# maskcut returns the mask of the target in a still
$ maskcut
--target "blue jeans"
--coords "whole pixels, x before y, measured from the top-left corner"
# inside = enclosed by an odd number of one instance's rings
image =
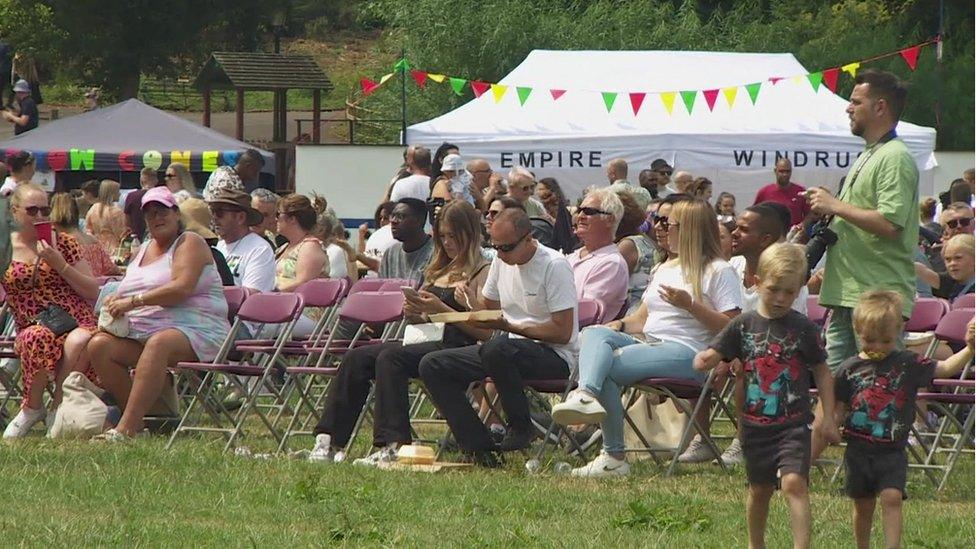
[[[602,326],[586,328],[581,335],[579,386],[597,396],[607,413],[601,425],[603,437],[604,450],[608,452],[622,452],[625,448],[623,431],[624,411],[621,399],[622,388],[640,380],[652,377],[668,377],[704,380],[705,374],[693,370],[692,363],[696,353],[680,343],[668,342],[652,345],[642,343],[631,336]]]

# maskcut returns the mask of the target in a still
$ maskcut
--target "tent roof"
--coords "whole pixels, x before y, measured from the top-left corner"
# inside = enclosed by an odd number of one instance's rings
[[[141,154],[146,151],[189,151],[196,153],[203,151],[240,151],[256,147],[180,117],[148,105],[136,99],[130,99],[117,104],[51,122],[0,143],[0,150],[26,150],[38,152],[55,150],[90,149],[100,154],[119,154],[128,151],[135,151]],[[274,174],[274,155],[258,148],[265,160],[264,172]]]
[[[260,52],[213,52],[211,56],[195,80],[195,88],[200,89],[232,89],[265,90],[288,89],[310,89],[331,90],[333,85],[328,77],[310,56],[304,55],[264,53]]]
[[[851,135],[846,111],[847,101],[822,86],[816,92],[804,76],[799,82],[789,78],[809,72],[791,54],[672,51],[565,51],[535,50],[499,83],[510,87],[498,104],[489,92],[440,117],[408,127],[408,143],[470,142],[480,140],[515,142],[544,139],[622,138],[667,136],[673,149],[683,148],[681,136],[700,141],[704,136],[741,138],[775,134],[800,136],[850,148],[861,140]],[[699,92],[690,115],[679,93],[674,99],[673,112],[669,115],[659,95],[648,93],[636,117],[628,94],[632,92],[670,92],[722,88],[738,86],[733,107],[720,92],[711,113]],[[899,134],[914,150],[934,148],[935,130],[903,122],[898,126]],[[753,106],[743,85],[762,81],[757,103]],[[534,88],[524,106],[520,106],[515,86],[526,86]],[[619,92],[609,114],[599,92]],[[558,100],[552,100],[549,89],[569,90]],[[767,80],[771,77],[786,77],[775,84]]]

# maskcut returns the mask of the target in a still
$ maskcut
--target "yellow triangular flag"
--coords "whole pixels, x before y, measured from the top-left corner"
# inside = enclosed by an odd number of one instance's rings
[[[442,74],[440,74],[428,73],[428,78],[438,83],[442,83],[446,80],[446,76]]]
[[[738,87],[729,87],[723,89],[723,93],[727,101],[730,108],[733,106],[737,93]]]
[[[842,70],[849,73],[851,77],[855,77],[856,73],[860,66],[860,62],[855,62],[848,64],[841,67]]]
[[[491,84],[491,89],[494,99],[496,103],[500,102],[503,97],[508,89],[508,85]]]
[[[663,104],[669,115],[672,114],[673,109],[676,96],[676,92],[662,92],[660,95]]]
[[[384,75],[380,78],[379,83],[382,84],[386,82],[388,80],[393,76],[393,72],[388,74]]]

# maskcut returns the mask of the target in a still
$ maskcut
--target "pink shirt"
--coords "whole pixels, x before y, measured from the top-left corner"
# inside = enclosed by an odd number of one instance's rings
[[[567,258],[573,270],[577,295],[579,299],[593,299],[602,305],[602,317],[597,319],[597,323],[604,323],[616,318],[626,303],[629,274],[626,262],[615,244],[609,244],[581,258],[582,247],[571,254]]]
[[[791,211],[791,224],[794,225],[801,223],[806,217],[810,211],[810,207],[805,197],[802,193],[806,190],[803,186],[798,185],[794,183],[790,183],[785,189],[781,189],[778,184],[773,183],[764,187],[758,191],[754,204],[758,204],[762,202],[769,201],[776,202],[785,205]]]

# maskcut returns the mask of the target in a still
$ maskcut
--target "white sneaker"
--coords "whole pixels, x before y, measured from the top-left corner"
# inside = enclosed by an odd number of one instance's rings
[[[736,436],[728,447],[723,453],[719,459],[728,467],[731,467],[742,463],[743,459],[743,455],[740,441]]]
[[[47,413],[45,408],[33,409],[22,407],[18,413],[7,426],[3,434],[3,438],[20,438],[26,435],[36,423],[40,422],[45,418]]]
[[[316,435],[315,444],[307,459],[311,462],[318,462],[333,463],[335,456],[335,452],[331,445],[331,435],[323,433]]]
[[[604,408],[594,396],[582,390],[575,390],[570,394],[565,402],[552,406],[552,417],[555,422],[562,425],[589,424],[599,423],[604,419],[606,412]]]
[[[354,460],[353,464],[363,466],[376,467],[383,463],[392,463],[397,461],[397,450],[396,445],[391,444],[378,450],[366,457]]]
[[[702,441],[700,435],[696,435],[691,442],[686,450],[678,458],[678,463],[700,463],[710,461],[717,457],[708,445]]]
[[[605,452],[601,452],[593,461],[582,467],[571,470],[571,476],[594,478],[604,477],[623,476],[629,475],[630,467],[626,460],[621,460],[613,457]]]

